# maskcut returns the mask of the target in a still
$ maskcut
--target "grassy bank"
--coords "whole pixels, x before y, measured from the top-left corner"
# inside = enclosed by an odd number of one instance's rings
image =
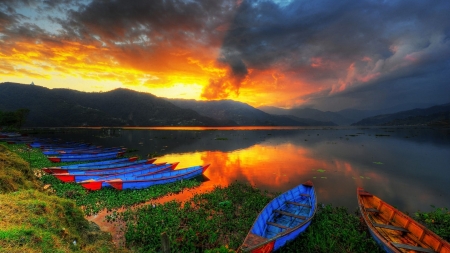
[[[118,252],[123,251],[114,247],[109,234],[100,231],[96,225],[89,222],[84,218],[84,214],[74,201],[58,197],[43,188],[43,184],[37,178],[27,162],[4,146],[0,144],[0,204],[0,252]]]

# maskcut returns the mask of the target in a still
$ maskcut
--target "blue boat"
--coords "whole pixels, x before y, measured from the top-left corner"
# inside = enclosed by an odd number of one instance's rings
[[[133,178],[139,175],[148,175],[157,174],[167,170],[172,170],[176,167],[178,163],[173,163],[175,164],[166,164],[154,165],[154,167],[140,171],[139,170],[130,172],[122,173],[100,177],[95,179],[78,182],[80,185],[89,190],[98,190],[104,187],[110,187],[111,185],[105,182],[108,180],[116,179],[120,178],[127,179]]]
[[[313,184],[310,180],[284,193],[274,199],[261,211],[240,248],[241,251],[254,253],[261,252],[271,252],[277,250],[288,242],[294,239],[300,234],[305,231],[310,224],[317,208],[317,202],[316,195]]]
[[[124,155],[125,152],[121,151],[119,152],[113,152],[94,154],[83,154],[77,155],[57,156],[53,156],[47,157],[50,161],[54,163],[65,162],[87,161],[102,160],[103,160],[120,157],[120,156]]]
[[[60,156],[69,155],[88,154],[96,154],[108,152],[119,151],[123,151],[127,149],[118,147],[112,148],[97,148],[93,147],[95,148],[80,149],[70,150],[54,150],[48,151],[46,150],[42,151],[43,154],[49,156],[49,155]]]
[[[146,160],[131,160],[117,163],[113,163],[100,165],[92,165],[89,167],[79,166],[81,167],[74,167],[62,168],[65,166],[57,167],[49,167],[41,169],[44,170],[42,171],[49,173],[47,174],[52,174],[59,173],[57,174],[67,173],[71,174],[72,173],[82,173],[80,172],[86,173],[90,172],[106,170],[111,169],[115,169],[124,168],[142,165],[147,164],[152,164],[157,159],[148,159]]]
[[[131,189],[140,189],[147,188],[154,185],[170,183],[185,179],[190,179],[203,174],[210,165],[209,164],[204,166],[194,166],[187,168],[160,173],[148,175],[137,176],[133,178],[117,178],[105,182],[118,190]]]
[[[160,171],[155,167],[163,167],[167,163],[161,163],[157,164],[143,164],[118,168],[107,169],[95,170],[91,171],[91,170],[77,172],[63,173],[59,173],[51,174],[59,179],[64,182],[80,182],[85,181],[90,179],[99,180],[104,180],[110,178],[110,176],[119,177],[119,176],[124,177],[130,175],[134,175],[154,173]]]

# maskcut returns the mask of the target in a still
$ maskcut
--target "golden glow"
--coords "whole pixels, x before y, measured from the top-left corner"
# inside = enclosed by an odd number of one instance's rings
[[[345,196],[357,185],[363,186],[368,179],[383,181],[383,177],[373,172],[362,176],[362,172],[346,161],[338,160],[322,160],[315,156],[312,149],[291,143],[275,144],[264,142],[247,148],[230,152],[212,151],[172,154],[159,157],[157,161],[165,161],[171,163],[180,162],[176,169],[186,168],[190,166],[212,164],[204,174],[209,180],[201,184],[198,188],[175,195],[162,198],[157,202],[164,202],[175,199],[182,201],[188,199],[198,192],[210,191],[216,186],[227,186],[234,181],[248,182],[255,187],[272,191],[287,190],[310,179],[319,186],[323,183],[331,184],[339,186],[332,192],[318,188],[321,200],[331,199],[337,192]]]
[[[159,97],[193,99],[197,100],[227,98],[247,103],[253,106],[269,105],[292,106],[292,99],[297,96],[315,91],[310,85],[296,77],[294,73],[286,73],[276,69],[262,70],[248,69],[248,75],[243,79],[234,78],[229,66],[216,62],[220,54],[220,47],[201,48],[195,47],[176,50],[163,47],[154,52],[139,48],[127,51],[120,47],[105,47],[100,44],[83,44],[79,42],[43,40],[45,41],[20,41],[4,45],[5,49],[1,53],[0,78],[5,81],[29,84],[33,82],[37,85],[52,88],[66,88],[88,92],[104,92],[119,88],[127,88],[143,92],[151,93]],[[206,90],[210,90],[209,97],[202,97]]]

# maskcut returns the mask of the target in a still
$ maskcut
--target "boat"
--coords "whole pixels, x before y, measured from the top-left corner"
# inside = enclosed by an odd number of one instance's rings
[[[64,182],[79,182],[91,179],[97,179],[108,176],[114,175],[118,175],[131,172],[140,172],[146,169],[153,168],[157,166],[161,166],[167,163],[159,163],[157,164],[144,164],[115,168],[106,169],[92,170],[80,171],[65,173],[55,173],[51,174],[59,179]],[[149,174],[152,170],[148,172]]]
[[[413,252],[446,253],[450,253],[450,244],[418,222],[382,200],[374,195],[366,191],[362,187],[357,187],[357,196],[360,213],[368,227],[370,233],[374,239],[385,251],[390,253]]]
[[[42,153],[45,155],[56,155],[60,154],[79,153],[87,153],[91,152],[91,153],[95,152],[104,151],[110,150],[108,151],[114,150],[118,150],[121,148],[104,148],[100,146],[91,146],[87,147],[74,148],[66,149],[57,149],[59,148],[53,149],[41,149]]]
[[[103,160],[120,157],[126,153],[122,151],[111,152],[94,154],[89,154],[69,155],[53,156],[49,156],[47,157],[50,161],[54,163],[65,162],[88,161],[101,160]]]
[[[110,180],[104,181],[113,187],[118,190],[131,189],[140,189],[147,188],[154,185],[170,183],[185,179],[190,179],[203,174],[210,165],[209,164],[204,166],[194,166],[182,169],[169,171],[165,172],[148,175],[137,176],[133,178],[115,178]]]
[[[133,157],[119,158],[107,160],[99,161],[84,163],[77,164],[65,165],[57,167],[51,167],[54,168],[72,168],[91,167],[100,166],[104,165],[115,164],[125,162],[130,162],[135,161],[139,158],[136,156]]]
[[[267,204],[258,216],[245,239],[239,250],[242,252],[271,252],[277,250],[289,241],[294,239],[300,234],[305,231],[310,224],[317,210],[317,202],[315,190],[312,181],[307,181],[280,195]]]
[[[114,179],[123,179],[125,180],[133,178],[139,175],[148,175],[157,174],[169,170],[173,170],[179,163],[168,164],[164,163],[165,164],[154,164],[153,168],[149,168],[144,170],[139,170],[128,172],[111,175],[95,178],[97,179],[91,179],[78,182],[81,186],[89,190],[99,190],[105,187],[111,187],[111,184],[106,183],[106,181]]]
[[[71,165],[70,164],[67,168],[63,166],[59,167],[49,167],[41,169],[45,172],[49,174],[53,174],[58,173],[56,174],[69,173],[69,174],[76,173],[80,173],[82,172],[87,173],[96,171],[100,171],[110,169],[118,169],[137,166],[147,164],[152,164],[157,159],[149,159],[145,160],[134,160],[124,161],[120,163],[101,164],[97,165],[91,165],[88,167],[83,166],[71,167]]]

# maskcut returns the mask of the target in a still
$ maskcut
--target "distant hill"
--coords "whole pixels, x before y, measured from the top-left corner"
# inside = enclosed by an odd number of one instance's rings
[[[327,122],[303,118],[297,117],[290,115],[288,116],[272,115],[255,108],[247,104],[231,100],[202,101],[182,99],[166,99],[170,102],[182,108],[188,108],[194,110],[200,114],[214,119],[220,122],[235,122],[239,125],[254,126],[258,125],[261,126],[335,126],[334,122]]]
[[[363,119],[351,125],[358,126],[369,126],[373,125],[384,126],[407,125],[443,125],[450,126],[450,103],[441,105],[435,106],[423,109],[417,109],[409,110],[391,114],[387,114],[379,115]]]
[[[289,115],[294,116],[300,118],[307,118],[313,120],[325,122],[333,122],[339,125],[348,125],[354,122],[354,120],[345,117],[338,113],[329,111],[325,112],[316,109],[308,108],[299,108],[285,109],[276,107],[266,106],[258,107],[258,109],[271,114],[280,115]]]
[[[285,109],[276,107],[268,106],[259,107],[257,108],[267,113],[278,115],[291,115],[302,118],[308,118],[314,120],[322,121],[333,122],[339,125],[350,125],[363,119],[374,116],[384,114],[389,114],[398,112],[403,111],[414,108],[424,108],[429,107],[434,105],[432,104],[416,103],[410,103],[406,104],[403,104],[383,109],[375,110],[346,109],[334,112],[328,111],[321,111],[316,109],[308,108],[297,108]]]
[[[49,89],[44,87],[12,83],[0,83],[0,110],[7,111],[12,111],[22,108],[30,108],[30,113],[24,126],[37,127],[116,126],[215,126],[222,125],[213,119],[203,116],[192,110],[180,108],[163,99],[148,93],[143,93],[125,89],[117,89],[112,91],[100,93],[89,93],[66,89]]]

